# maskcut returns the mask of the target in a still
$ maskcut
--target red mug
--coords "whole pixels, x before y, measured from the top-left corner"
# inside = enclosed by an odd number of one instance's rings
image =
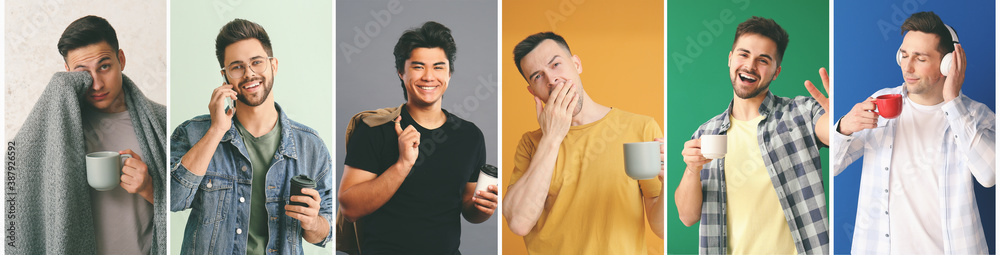
[[[889,119],[897,118],[900,114],[902,109],[902,94],[887,94],[876,97],[875,104],[877,109],[876,112],[883,117]]]

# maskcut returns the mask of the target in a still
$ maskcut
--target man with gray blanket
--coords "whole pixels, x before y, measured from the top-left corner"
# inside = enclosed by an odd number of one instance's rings
[[[125,52],[118,47],[117,35],[107,20],[96,16],[86,16],[75,21],[67,27],[58,42],[59,53],[64,57],[66,72],[55,74],[14,139],[8,143],[8,168],[8,184],[6,192],[8,219],[5,251],[15,254],[166,254],[165,210],[165,184],[166,120],[165,107],[148,99],[129,78],[122,74],[126,61]],[[118,185],[107,191],[100,191],[88,185],[87,153],[111,151],[132,156],[123,161]]]

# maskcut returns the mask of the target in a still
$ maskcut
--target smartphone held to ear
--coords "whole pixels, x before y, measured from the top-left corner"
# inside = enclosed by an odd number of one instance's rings
[[[234,103],[231,97],[225,97],[226,103],[226,107],[224,112],[228,114],[230,111],[230,109],[233,109],[233,112],[235,112]],[[225,74],[223,74],[224,83],[228,85],[229,84]]]

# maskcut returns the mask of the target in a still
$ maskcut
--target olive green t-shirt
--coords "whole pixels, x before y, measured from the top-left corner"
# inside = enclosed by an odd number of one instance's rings
[[[281,140],[281,127],[280,122],[277,122],[270,132],[259,137],[255,137],[251,134],[241,125],[239,121],[235,121],[238,130],[243,141],[246,146],[253,173],[252,178],[250,205],[250,216],[247,247],[247,254],[265,254],[268,240],[267,211],[265,205],[266,199],[264,191],[266,185],[265,181],[267,172],[270,167],[276,151]]]

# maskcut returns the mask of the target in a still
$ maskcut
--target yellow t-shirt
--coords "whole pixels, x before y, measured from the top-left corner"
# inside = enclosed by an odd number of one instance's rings
[[[725,175],[727,196],[726,219],[728,247],[727,254],[795,254],[797,251],[783,211],[763,160],[757,137],[757,126],[764,116],[760,116],[749,121],[740,121],[730,116],[731,126],[727,133],[727,152],[725,160]]]
[[[662,136],[662,131],[653,118],[626,112],[613,108],[604,118],[592,123],[571,127],[560,147],[550,186],[543,210],[535,226],[524,238],[527,249],[531,254],[646,254],[644,205],[642,197],[658,197],[663,184],[657,179],[637,181],[627,176],[624,169],[623,143],[651,141]],[[516,151],[514,169],[508,185],[516,183],[528,167],[542,134],[540,130],[524,133]]]

